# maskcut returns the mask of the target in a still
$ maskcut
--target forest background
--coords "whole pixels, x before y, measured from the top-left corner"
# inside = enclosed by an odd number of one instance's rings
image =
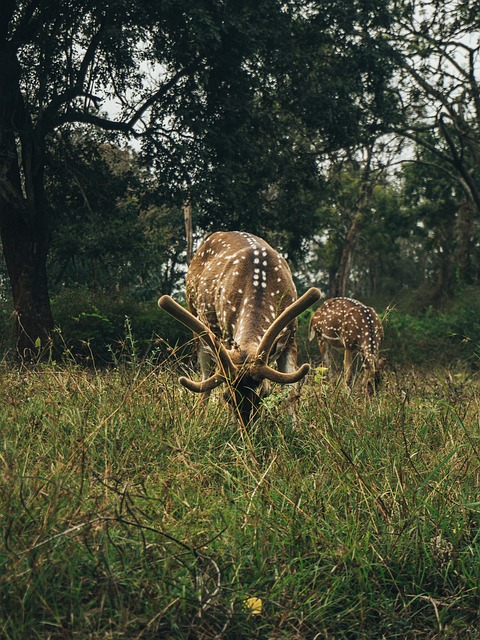
[[[480,187],[479,0],[2,0],[0,7],[0,343],[0,477],[0,637],[10,640],[134,639],[345,638],[479,640],[480,530],[479,351],[480,339]],[[299,293],[314,284],[327,296],[347,294],[373,305],[385,319],[387,370],[384,383],[374,399],[329,383],[322,368],[312,370],[301,390],[297,422],[285,410],[285,390],[277,386],[263,402],[262,418],[245,430],[233,422],[218,394],[200,411],[196,397],[178,384],[178,366],[189,369],[192,335],[156,307],[159,295],[169,293],[182,302],[190,246],[185,227],[190,215],[194,246],[211,230],[238,229],[259,234],[282,252],[291,264]],[[300,320],[300,358],[316,360],[319,351],[305,340],[310,309]]]
[[[387,348],[397,362],[459,362],[477,368],[480,339],[480,184],[479,3],[465,0],[411,1],[348,0],[326,2],[262,0],[235,2],[214,0],[54,1],[6,0],[0,10],[0,226],[4,256],[0,271],[1,348],[28,361],[61,349],[87,362],[112,363],[133,335],[139,354],[191,337],[156,308],[157,298],[166,292],[182,300],[188,253],[185,214],[191,215],[195,245],[212,230],[235,229],[256,233],[281,250],[290,262],[300,294],[310,285],[319,286],[326,297],[345,294],[373,305],[386,318]]]

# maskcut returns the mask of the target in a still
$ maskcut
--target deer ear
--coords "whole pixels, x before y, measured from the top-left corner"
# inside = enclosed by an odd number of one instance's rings
[[[272,348],[272,352],[269,358],[269,363],[275,363],[278,359],[282,353],[286,345],[291,337],[291,331],[287,331],[280,335],[275,342]]]

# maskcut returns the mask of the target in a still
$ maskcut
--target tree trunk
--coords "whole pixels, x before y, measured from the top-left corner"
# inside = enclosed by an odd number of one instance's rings
[[[17,338],[17,350],[23,361],[32,361],[45,353],[44,348],[50,344],[53,321],[48,293],[46,264],[49,245],[49,225],[43,185],[44,155],[39,139],[26,113],[19,85],[19,67],[15,56],[11,51],[0,48],[0,65],[2,69],[0,76],[0,231],[6,265],[12,289]]]
[[[349,229],[347,235],[343,248],[339,266],[335,283],[335,288],[334,297],[346,296],[348,292],[348,286],[353,257],[353,254],[360,231],[362,218],[362,213],[359,209],[355,214]]]
[[[350,227],[347,233],[341,256],[335,284],[335,297],[340,296],[346,296],[348,292],[348,287],[354,252],[358,238],[360,234],[362,222],[366,206],[370,199],[373,186],[371,183],[371,162],[373,151],[373,145],[366,149],[367,155],[363,169],[360,178],[360,187],[358,200]]]
[[[458,269],[457,277],[461,284],[472,284],[474,280],[472,272],[471,256],[474,248],[475,242],[474,206],[471,200],[465,196],[460,202],[457,215],[455,232],[456,246],[454,257],[454,262]]]
[[[184,216],[185,234],[186,238],[187,256],[186,255],[187,262],[187,266],[189,265],[193,257],[193,235],[192,212],[191,201],[189,199],[184,202],[183,210]]]
[[[53,324],[53,320],[48,292],[46,263],[48,247],[45,230],[37,226],[26,223],[21,211],[10,209],[6,215],[6,205],[1,203],[0,228],[4,255],[12,290],[17,340],[17,351],[22,360],[28,362],[37,359],[44,354],[45,347],[50,345]]]

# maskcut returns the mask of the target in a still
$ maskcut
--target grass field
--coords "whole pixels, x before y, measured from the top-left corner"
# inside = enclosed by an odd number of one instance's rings
[[[193,396],[177,386],[175,370],[166,362],[159,366],[122,366],[110,371],[87,371],[75,366],[46,366],[30,372],[5,366],[0,373],[1,479],[0,638],[11,640],[59,638],[104,639],[263,638],[308,639],[367,638],[480,638],[480,430],[480,383],[478,376],[440,371],[390,373],[384,389],[370,403],[357,393],[346,395],[340,388],[328,388],[312,373],[303,387],[298,425],[293,424],[285,410],[280,387],[268,398],[262,418],[246,432],[234,424],[218,394],[202,415]]]

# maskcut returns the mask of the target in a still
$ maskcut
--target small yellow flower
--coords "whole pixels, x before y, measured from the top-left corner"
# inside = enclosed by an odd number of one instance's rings
[[[262,611],[262,604],[263,604],[261,599],[256,597],[248,597],[244,602],[244,609],[252,615],[261,615]]]
[[[326,377],[327,371],[328,373],[328,367],[319,366],[314,369],[314,380],[316,383],[320,383],[324,381]]]

